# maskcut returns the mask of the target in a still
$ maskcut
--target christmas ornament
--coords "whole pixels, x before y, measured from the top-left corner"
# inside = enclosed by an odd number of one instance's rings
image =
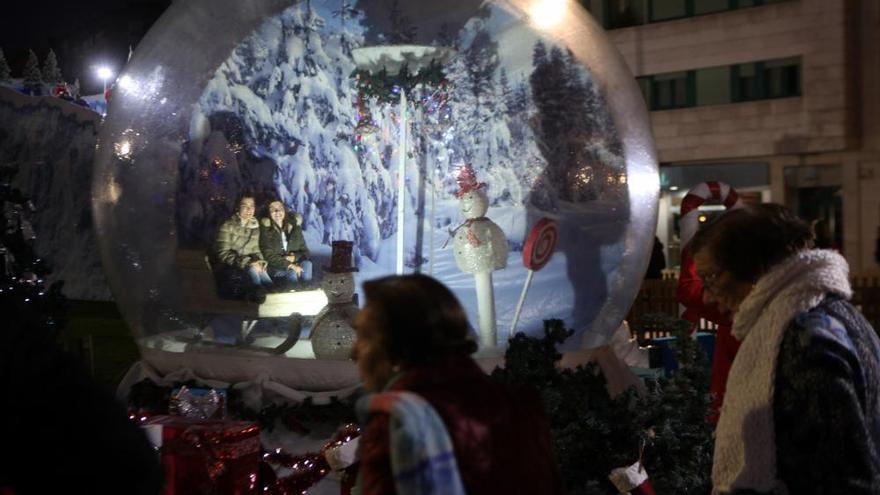
[[[640,461],[628,466],[614,469],[610,474],[609,478],[621,494],[640,495],[656,495],[647,473]]]
[[[182,386],[177,390],[173,391],[169,403],[169,414],[177,416],[199,419],[223,419],[225,415],[226,409],[225,391],[219,391],[213,388],[209,389],[199,388],[190,388],[186,386]]]
[[[315,317],[310,338],[315,355],[318,359],[349,360],[351,356],[351,350],[355,340],[355,332],[351,325],[359,310],[354,298],[355,289],[353,272],[358,270],[352,266],[352,243],[348,241],[333,241],[330,267],[325,267],[322,282],[322,288],[327,296],[328,304]]]
[[[459,190],[456,195],[460,202],[460,209],[466,221],[450,232],[454,240],[454,254],[457,266],[462,272],[474,274],[477,296],[481,342],[484,347],[493,347],[497,345],[497,335],[495,311],[494,288],[492,282],[492,272],[506,267],[508,251],[507,239],[502,229],[485,216],[489,206],[488,198],[485,192],[485,183],[478,182],[473,168],[468,164],[461,168],[458,177]]]

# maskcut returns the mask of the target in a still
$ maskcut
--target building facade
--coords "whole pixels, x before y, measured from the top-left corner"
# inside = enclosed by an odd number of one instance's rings
[[[604,26],[638,80],[649,107],[661,168],[661,211],[658,234],[667,246],[670,265],[678,259],[677,215],[681,194],[697,183],[715,178],[732,184],[752,200],[785,203],[805,219],[813,221],[821,244],[841,250],[857,273],[880,274],[880,47],[880,3],[875,0],[584,0],[585,5]]]

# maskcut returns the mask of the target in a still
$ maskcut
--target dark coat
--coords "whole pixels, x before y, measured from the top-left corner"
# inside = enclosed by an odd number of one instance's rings
[[[261,219],[259,244],[260,250],[268,263],[270,273],[286,270],[290,264],[284,257],[289,254],[295,254],[297,261],[309,258],[309,251],[305,241],[301,227],[296,223],[288,222],[286,216],[281,229],[268,218]],[[287,250],[283,248],[282,236],[287,239]]]
[[[140,427],[130,420],[112,391],[93,382],[80,362],[57,346],[55,334],[48,328],[26,320],[23,309],[0,304],[0,311],[5,321],[0,333],[0,385],[5,397],[0,412],[0,494],[8,487],[15,493],[68,493],[158,495],[162,491],[163,475],[159,459]]]
[[[778,478],[785,482],[791,494],[880,494],[880,384],[880,343],[874,329],[848,301],[832,296],[816,308],[797,317],[791,324],[784,335],[778,358],[774,397],[774,420],[776,432]]]
[[[553,457],[548,422],[537,395],[491,381],[472,359],[465,357],[444,359],[409,371],[392,385],[391,390],[407,390],[422,396],[435,408],[445,424],[453,443],[457,463],[467,494],[562,494],[562,481]],[[389,415],[377,414],[371,417],[361,439],[361,494],[366,495],[394,494],[394,484],[391,469],[389,443]]]

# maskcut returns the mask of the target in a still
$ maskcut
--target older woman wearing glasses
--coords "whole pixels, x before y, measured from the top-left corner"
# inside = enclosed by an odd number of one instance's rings
[[[764,204],[729,212],[698,232],[692,243],[697,273],[703,282],[705,302],[732,316],[732,335],[743,342],[730,370],[725,398],[716,432],[713,479],[715,493],[765,493],[880,494],[880,343],[874,330],[849,300],[851,293],[847,263],[837,252],[812,249],[813,234],[809,226],[780,205]]]

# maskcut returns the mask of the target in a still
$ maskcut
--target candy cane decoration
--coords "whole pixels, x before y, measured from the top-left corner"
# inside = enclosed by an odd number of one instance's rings
[[[742,207],[742,202],[736,190],[724,183],[713,181],[709,181],[697,185],[688,192],[681,203],[681,245],[683,250],[689,245],[699,226],[699,207],[708,201],[721,203],[727,210]]]
[[[681,206],[681,231],[682,273],[693,272],[694,259],[689,252],[689,245],[699,227],[699,207],[707,202],[723,204],[727,210],[738,208],[742,206],[742,202],[737,192],[731,186],[719,182],[711,181],[699,184],[690,190],[683,199]],[[679,296],[687,285],[681,276],[679,282]],[[685,309],[684,304],[679,304],[683,316]]]

